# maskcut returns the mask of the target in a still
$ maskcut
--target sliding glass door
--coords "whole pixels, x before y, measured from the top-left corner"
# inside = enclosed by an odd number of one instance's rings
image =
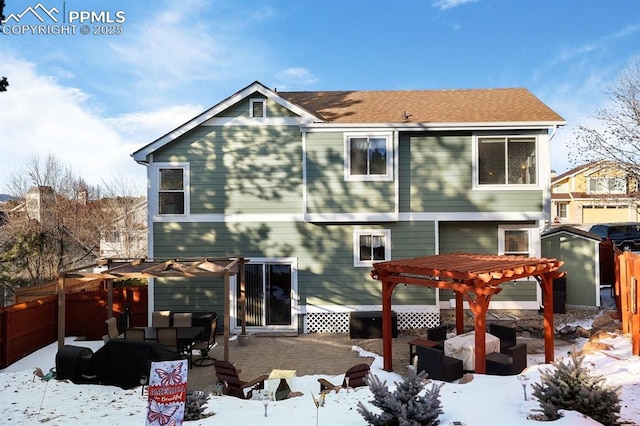
[[[245,288],[246,310],[246,327],[268,327],[283,326],[287,328],[293,327],[293,308],[292,297],[295,292],[294,285],[294,268],[292,264],[287,262],[262,262],[256,261],[245,265]],[[237,282],[236,289],[236,326],[240,328],[241,308],[240,304],[241,296],[241,285]]]

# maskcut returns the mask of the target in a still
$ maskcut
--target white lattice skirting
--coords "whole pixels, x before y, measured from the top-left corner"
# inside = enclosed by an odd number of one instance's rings
[[[308,306],[303,317],[305,333],[349,333],[350,329],[349,322],[351,311],[382,311],[381,306],[355,306],[351,307],[345,306],[336,307],[332,306],[328,306],[314,307]],[[437,306],[409,305],[392,306],[392,309],[397,316],[398,330],[405,330],[434,327],[440,324],[440,311]]]

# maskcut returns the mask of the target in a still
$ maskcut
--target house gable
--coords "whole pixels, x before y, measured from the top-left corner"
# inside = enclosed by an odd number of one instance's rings
[[[302,122],[309,121],[318,121],[319,119],[296,105],[282,98],[276,93],[257,81],[248,86],[207,110],[175,129],[135,152],[132,155],[135,161],[142,163],[148,163],[150,155],[190,131],[223,113],[227,120],[223,119],[217,121],[210,121],[208,125],[219,124],[227,124],[230,120],[228,118],[239,118],[235,124],[252,124],[240,119],[245,116],[239,113],[244,104],[244,100],[252,96],[265,98],[273,102],[270,110],[285,115],[277,105],[292,112],[294,116],[299,116],[298,120]],[[247,99],[246,113],[248,117],[249,104]],[[236,114],[232,113],[237,110]]]

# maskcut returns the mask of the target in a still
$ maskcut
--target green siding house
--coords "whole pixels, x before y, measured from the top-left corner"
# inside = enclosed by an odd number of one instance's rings
[[[540,255],[540,231],[550,216],[550,142],[556,130],[565,120],[525,89],[444,90],[434,91],[365,91],[277,92],[256,81],[176,129],[132,153],[135,161],[148,167],[149,257],[156,259],[242,256],[250,260],[246,270],[247,328],[255,332],[349,332],[349,312],[381,309],[381,287],[370,275],[372,262],[453,252]],[[150,310],[223,310],[223,282],[183,279],[153,281],[150,288]],[[440,309],[453,307],[453,294],[409,285],[395,290],[393,303],[400,329],[437,325]],[[493,309],[539,309],[542,296],[535,282],[519,281],[508,285],[490,302]],[[238,282],[232,281],[231,331],[239,328]]]

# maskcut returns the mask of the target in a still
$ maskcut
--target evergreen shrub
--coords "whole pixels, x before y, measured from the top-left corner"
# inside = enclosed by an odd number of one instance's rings
[[[584,356],[577,356],[572,350],[570,359],[568,363],[557,361],[553,363],[554,369],[547,369],[540,372],[541,383],[532,384],[533,390],[532,394],[539,400],[541,408],[535,411],[542,412],[544,420],[555,420],[561,417],[558,411],[560,409],[577,411],[605,425],[617,425],[621,408],[619,396],[621,388],[604,385],[605,377],[597,375],[591,375],[588,369],[583,366]]]
[[[411,368],[409,374],[402,382],[396,383],[396,388],[393,392],[389,392],[386,381],[382,382],[376,376],[369,374],[365,379],[375,399],[369,402],[380,409],[381,413],[375,414],[366,408],[362,402],[358,402],[358,411],[370,425],[377,426],[434,426],[439,424],[438,416],[444,413],[440,401],[440,389],[444,383],[438,385],[434,383],[431,388],[426,390],[423,397],[419,395],[425,387],[424,380],[427,374],[423,372],[417,374]]]

